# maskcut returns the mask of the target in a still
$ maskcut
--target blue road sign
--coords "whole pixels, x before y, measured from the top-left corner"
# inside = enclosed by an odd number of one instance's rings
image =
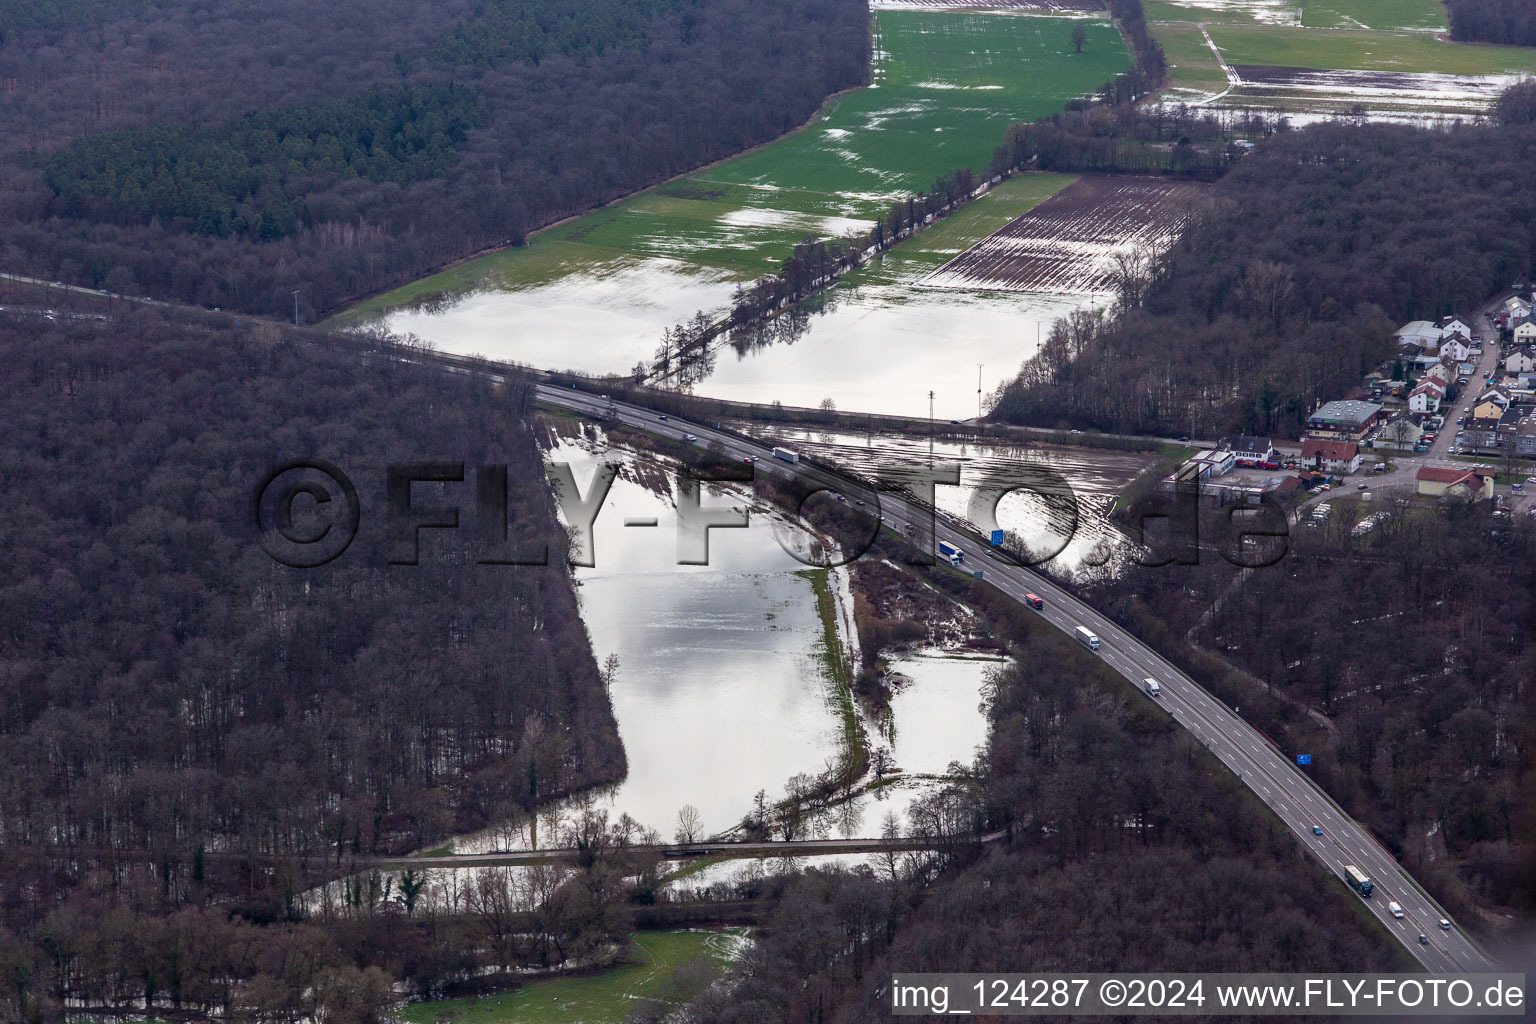
[[[1001,546],[1004,542],[1004,531],[1000,529],[991,531],[990,542],[992,546]]]
[[[1298,765],[1310,765],[1312,759],[1310,754],[1298,754],[1296,757],[1296,761]]]

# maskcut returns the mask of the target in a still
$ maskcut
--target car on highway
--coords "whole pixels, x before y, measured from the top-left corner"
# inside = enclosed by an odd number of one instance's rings
[[[1419,937],[1419,942],[1423,945],[1427,946],[1429,943],[1427,935],[1420,933]]]
[[[1388,906],[1388,910],[1395,919],[1403,919],[1405,915],[1403,909],[1399,903],[1395,901],[1389,901]]]
[[[658,414],[658,419],[662,421],[668,421],[669,417],[665,414]]]
[[[743,458],[743,461],[748,464],[754,464],[757,460],[755,456],[748,455]]]
[[[1438,922],[1439,926],[1442,930],[1449,931],[1451,928],[1451,924],[1448,919],[1440,918]]]
[[[1324,834],[1324,831],[1320,825],[1314,824],[1312,827],[1312,831],[1314,835],[1320,836]]]
[[[1178,437],[1178,441],[1182,443],[1186,443],[1191,440],[1188,435]]]
[[[1083,432],[1079,429],[1074,429],[1069,432],[1073,435],[1079,435]]]
[[[697,435],[690,433],[684,435],[684,439],[689,442],[696,442],[698,439]]]

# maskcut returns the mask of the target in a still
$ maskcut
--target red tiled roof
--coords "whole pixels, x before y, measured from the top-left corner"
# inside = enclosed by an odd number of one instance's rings
[[[1463,481],[1470,477],[1478,477],[1478,482],[1474,486],[1481,488],[1481,477],[1475,471],[1450,467],[1432,467],[1424,466],[1417,471],[1417,480],[1421,481],[1443,483],[1447,485],[1452,485]]]

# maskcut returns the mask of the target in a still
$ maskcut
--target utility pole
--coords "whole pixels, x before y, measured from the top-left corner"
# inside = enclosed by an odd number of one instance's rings
[[[977,391],[978,403],[978,409],[977,420],[979,425],[982,415],[982,369],[984,364],[978,362],[978,387]]]
[[[300,291],[296,289],[292,293],[294,301],[294,324],[297,328],[299,324],[299,299]]]
[[[930,405],[929,423],[930,427],[930,463],[931,465],[933,453],[934,421],[934,393],[931,389],[928,394]]]

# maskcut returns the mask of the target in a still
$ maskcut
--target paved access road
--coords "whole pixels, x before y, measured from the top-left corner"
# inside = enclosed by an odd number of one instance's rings
[[[1161,689],[1160,704],[1248,785],[1340,881],[1341,897],[1354,898],[1343,882],[1345,865],[1355,865],[1375,882],[1375,892],[1365,905],[1429,972],[1491,972],[1498,967],[1454,925],[1448,932],[1437,927],[1444,912],[1367,830],[1354,821],[1262,735],[1177,668],[1108,619],[1035,572],[1012,563],[944,518],[888,493],[880,498],[880,511],[887,525],[900,532],[913,525],[921,535],[931,521],[937,538],[960,546],[967,569],[982,568],[985,580],[1022,604],[1027,592],[1044,598],[1043,618],[1069,634],[1081,625],[1100,637],[1099,656],[1143,693],[1145,678],[1157,679]],[[596,416],[606,415],[632,426],[680,439],[691,432],[701,446],[718,442],[726,454],[737,458],[756,457],[759,470],[790,474],[831,489],[859,491],[859,486],[822,468],[773,460],[767,446],[734,434],[663,417],[647,409],[576,391],[539,385],[539,400]],[[1389,900],[1402,904],[1404,918],[1396,919],[1388,911]]]

